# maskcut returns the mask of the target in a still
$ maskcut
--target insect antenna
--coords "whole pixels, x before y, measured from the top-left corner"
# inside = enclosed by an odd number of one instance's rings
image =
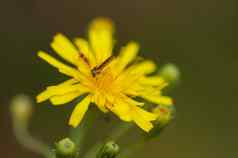
[[[79,58],[82,59],[83,62],[89,66],[90,66],[89,60],[87,58],[82,52],[79,52]]]
[[[93,77],[94,77],[102,71],[115,57],[113,56],[111,56],[107,58],[103,63],[98,66],[94,67],[91,71]]]

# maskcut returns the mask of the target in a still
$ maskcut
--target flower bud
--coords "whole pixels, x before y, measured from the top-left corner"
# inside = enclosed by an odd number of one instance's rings
[[[13,98],[11,102],[10,108],[12,116],[14,120],[19,122],[20,123],[27,123],[32,114],[33,110],[32,104],[32,100],[26,95],[20,94],[22,95],[18,95]]]
[[[110,141],[106,143],[101,147],[101,148],[97,154],[97,158],[114,158],[118,155],[119,151],[119,147],[115,142],[111,141]]]
[[[175,113],[176,111],[174,105],[166,106],[162,105],[157,107],[153,110],[153,113],[157,115],[158,117],[155,123],[155,127],[151,130],[149,134],[149,138],[155,137],[159,135],[164,128],[175,118]]]
[[[55,149],[56,157],[59,158],[75,158],[77,156],[77,152],[75,143],[68,138],[65,138],[61,140],[55,144]]]
[[[172,84],[177,84],[175,83],[179,82],[180,78],[180,72],[178,68],[175,64],[169,63],[165,65],[160,69],[159,74],[161,77],[169,83]]]
[[[169,122],[175,118],[175,109],[174,105],[169,105],[171,106],[160,106],[156,107],[153,111],[153,113],[155,113],[158,117],[156,121],[159,127],[160,125],[160,128],[165,127]]]

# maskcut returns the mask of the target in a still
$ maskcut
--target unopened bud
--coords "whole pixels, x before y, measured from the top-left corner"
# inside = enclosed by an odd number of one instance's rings
[[[59,158],[75,158],[77,156],[77,152],[75,143],[68,138],[65,138],[61,140],[55,144],[55,149],[56,157]]]
[[[31,116],[33,111],[32,102],[32,100],[26,95],[20,94],[22,95],[18,95],[13,98],[11,102],[10,108],[12,115],[13,119],[14,119],[19,122],[21,121],[22,122],[27,122]]]
[[[175,109],[174,105],[166,106],[162,105],[164,106],[159,106],[154,109],[153,112],[153,113],[157,115],[158,117],[155,123],[155,127],[151,130],[148,136],[150,137],[148,138],[152,138],[158,136],[161,132],[175,117],[176,110]]]
[[[156,122],[160,128],[162,128],[166,126],[169,122],[175,118],[175,109],[174,105],[169,105],[171,106],[160,106],[156,107],[153,111],[153,113],[155,113],[158,117],[156,121]]]
[[[180,79],[180,75],[181,75],[179,70],[177,66],[175,64],[169,63],[165,65],[160,69],[159,74],[161,77],[169,83],[172,84],[177,83]]]
[[[110,141],[106,143],[101,147],[101,148],[97,154],[97,158],[114,158],[118,155],[119,151],[119,147],[115,142],[111,141]]]

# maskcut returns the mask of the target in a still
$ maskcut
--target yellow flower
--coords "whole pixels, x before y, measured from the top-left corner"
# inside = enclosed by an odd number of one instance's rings
[[[117,115],[122,120],[130,122],[133,121],[146,132],[150,131],[153,127],[152,121],[156,120],[157,116],[154,114],[143,109],[144,102],[135,101],[135,97],[139,97],[156,104],[170,105],[172,102],[171,98],[161,95],[161,90],[168,84],[157,75],[151,76],[150,74],[155,71],[156,66],[152,61],[148,60],[136,61],[137,53],[138,55],[139,45],[135,42],[130,42],[121,49],[118,56],[113,56],[114,38],[113,40],[114,27],[112,21],[106,18],[98,18],[89,23],[88,41],[82,38],[76,38],[73,43],[62,34],[57,34],[54,38],[51,46],[56,53],[73,66],[69,66],[64,64],[53,57],[42,51],[38,51],[38,56],[56,68],[62,73],[72,78],[60,84],[54,86],[50,86],[44,91],[37,96],[37,102],[39,103],[49,99],[53,105],[61,105],[67,103],[84,94],[86,97],[82,99],[82,101],[78,103],[73,111],[69,121],[69,124],[74,127],[78,126],[91,103],[95,103],[98,108],[105,113],[110,111]]]

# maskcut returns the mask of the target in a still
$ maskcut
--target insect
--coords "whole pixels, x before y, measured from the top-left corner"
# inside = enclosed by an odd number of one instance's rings
[[[102,72],[101,71],[114,59],[114,56],[111,56],[107,58],[103,63],[98,66],[94,67],[91,71],[93,77],[94,77],[98,74]]]
[[[90,64],[87,58],[83,53],[79,52],[79,58],[81,58],[85,64],[86,63],[89,67],[90,65]]]
[[[94,77],[98,74],[102,72],[101,71],[114,59],[114,56],[111,56],[109,57],[101,64],[99,66],[95,66],[91,71],[92,76]],[[79,58],[82,59],[83,62],[89,66],[90,66],[90,64],[88,59],[83,53],[79,52]]]

